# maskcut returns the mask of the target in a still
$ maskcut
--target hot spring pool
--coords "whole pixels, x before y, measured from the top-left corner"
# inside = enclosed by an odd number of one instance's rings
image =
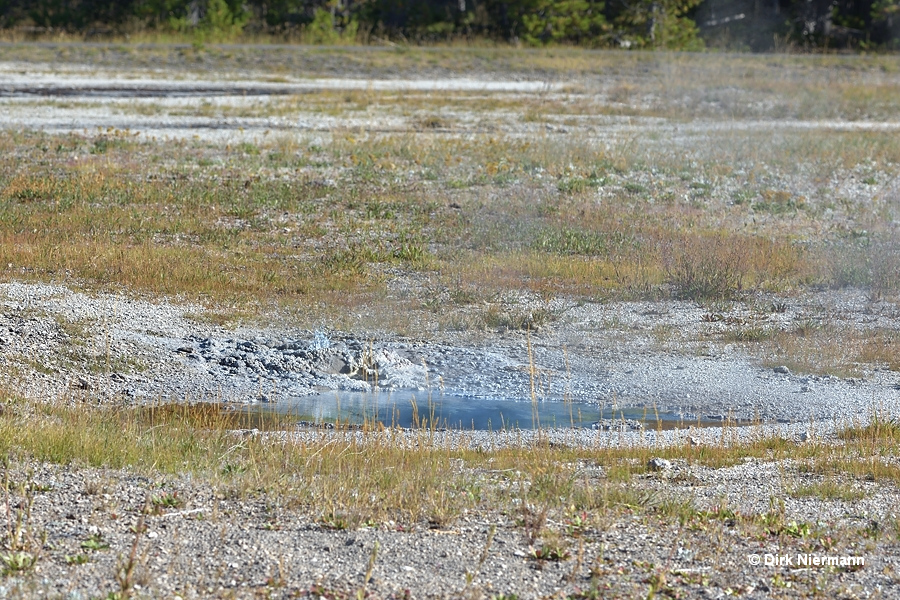
[[[308,397],[294,398],[254,407],[255,410],[270,411],[317,423],[331,423],[340,422],[355,425],[380,423],[387,426],[485,430],[572,427],[591,427],[598,423],[616,427],[623,422],[642,422],[649,428],[717,424],[722,421],[671,412],[660,412],[644,408],[623,408],[582,403],[544,400],[534,402],[523,400],[487,398],[411,391],[377,392],[368,393],[337,391]]]

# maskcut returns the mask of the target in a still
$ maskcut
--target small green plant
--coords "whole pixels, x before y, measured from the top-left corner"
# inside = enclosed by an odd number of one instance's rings
[[[81,543],[81,548],[86,550],[97,551],[104,550],[109,548],[109,544],[103,541],[102,534],[97,533],[92,535],[86,540]]]
[[[224,475],[239,475],[243,473],[247,470],[246,466],[227,463],[222,468],[221,473]]]
[[[658,570],[649,576],[648,581],[650,588],[646,597],[649,600],[656,597],[658,594],[669,595],[670,587],[666,570]]]
[[[261,152],[259,147],[253,143],[247,142],[243,142],[237,147],[242,153],[253,156],[258,156]]]
[[[738,517],[737,513],[733,510],[724,505],[716,505],[711,510],[701,513],[704,518],[723,521],[726,522],[734,522]]]
[[[333,530],[345,530],[350,528],[350,521],[345,516],[334,513],[323,515],[318,522],[325,528]]]
[[[144,533],[148,527],[144,523],[142,518],[136,523],[128,527],[128,531],[133,534],[137,534]]]
[[[67,565],[81,565],[86,563],[90,561],[90,556],[85,553],[80,553],[73,555],[65,555],[64,560]]]
[[[109,147],[109,139],[106,137],[98,137],[94,142],[90,150],[90,154],[102,154],[106,153]]]
[[[587,190],[603,186],[606,180],[596,175],[592,175],[586,178],[582,177],[569,177],[561,179],[557,184],[558,191],[563,194],[576,194],[585,192]]]
[[[757,193],[753,190],[748,188],[740,188],[732,193],[731,197],[733,204],[740,206],[746,204],[756,197]]]
[[[792,582],[784,577],[780,573],[776,573],[772,579],[772,587],[779,588],[792,588]]]
[[[792,537],[799,538],[809,537],[811,530],[810,525],[804,522],[792,521],[782,527],[779,533],[783,533]]]
[[[281,529],[281,527],[276,518],[272,518],[265,521],[262,526],[262,529],[269,531],[277,531]]]
[[[182,499],[179,497],[177,492],[172,493],[152,498],[151,503],[152,511],[158,515],[167,509],[173,509],[181,507],[183,503]]]
[[[37,557],[29,552],[23,551],[10,551],[0,555],[0,572],[4,577],[31,569],[37,561]]]
[[[570,517],[566,518],[564,522],[568,534],[575,537],[579,536],[588,528],[590,520],[588,513],[584,511],[573,513]]]
[[[711,191],[713,187],[711,183],[703,181],[695,181],[690,184],[689,187],[692,190],[691,195],[694,197],[705,197],[709,196]]]
[[[366,219],[381,220],[393,219],[396,215],[392,205],[375,199],[366,203],[365,211],[364,214]]]
[[[530,554],[533,559],[541,561],[563,561],[567,560],[571,557],[571,553],[562,545],[548,542],[531,550]]]
[[[764,190],[760,193],[762,200],[752,205],[754,212],[765,212],[777,215],[794,212],[804,207],[804,201],[794,197],[791,193],[783,191]]]
[[[783,500],[771,497],[769,510],[758,517],[761,524],[770,535],[778,535],[782,530],[784,526],[786,508]]]
[[[425,263],[428,255],[425,245],[421,240],[402,235],[392,253],[393,257],[398,260],[411,265],[421,265]]]
[[[662,499],[655,508],[656,512],[667,517],[675,517],[683,524],[691,522],[698,514],[693,500],[689,497],[683,497],[673,496]]]

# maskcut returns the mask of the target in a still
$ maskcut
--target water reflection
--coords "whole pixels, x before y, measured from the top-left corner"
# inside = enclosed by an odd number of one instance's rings
[[[380,423],[386,426],[488,430],[566,427],[596,427],[599,422],[606,428],[639,428],[642,421],[648,428],[697,425],[697,421],[686,421],[682,415],[642,408],[617,408],[577,402],[549,401],[534,402],[504,399],[466,397],[450,394],[433,394],[406,391],[366,393],[354,392],[330,392],[315,396],[290,399],[259,407],[268,410],[319,423],[338,421],[355,425]]]

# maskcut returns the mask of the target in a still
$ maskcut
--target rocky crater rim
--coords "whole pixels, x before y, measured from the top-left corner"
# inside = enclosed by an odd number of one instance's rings
[[[176,401],[211,401],[245,403],[274,403],[331,392],[449,394],[481,402],[498,399],[576,402],[610,411],[638,407],[681,416],[686,421],[706,420],[789,423],[860,418],[881,410],[893,415],[900,404],[900,378],[895,371],[874,368],[861,378],[798,373],[784,365],[767,366],[747,351],[727,344],[714,347],[691,344],[650,344],[643,333],[626,326],[633,314],[648,328],[679,322],[699,322],[703,311],[686,303],[660,303],[648,312],[649,303],[581,306],[562,319],[535,333],[488,331],[476,336],[452,333],[439,334],[430,340],[412,340],[391,335],[360,335],[331,331],[312,331],[282,326],[224,328],[202,322],[203,307],[132,299],[114,295],[91,296],[57,285],[12,282],[0,285],[0,357],[4,364],[4,383],[27,397],[90,395],[103,402],[146,403]],[[618,314],[625,330],[602,325]]]

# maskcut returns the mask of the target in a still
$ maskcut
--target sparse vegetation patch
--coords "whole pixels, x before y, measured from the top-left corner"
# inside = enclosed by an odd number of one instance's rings
[[[897,543],[898,424],[898,167],[896,70],[890,57],[667,55],[489,48],[295,49],[211,46],[218,34],[244,26],[237,7],[219,3],[191,29],[191,47],[2,46],[0,58],[35,67],[52,62],[67,78],[72,61],[125,70],[128,84],[167,75],[211,87],[183,92],[212,97],[41,97],[31,108],[78,119],[104,114],[135,127],[46,132],[41,120],[8,127],[0,142],[0,428],[3,483],[0,514],[0,588],[18,597],[404,597],[435,594],[508,598],[565,594],[572,598],[809,595],[858,596],[895,585],[886,565],[802,571],[775,565],[750,569],[748,556],[812,554],[889,557]],[[287,398],[301,379],[307,390],[409,392],[417,426],[407,430],[373,419],[352,427],[339,418],[257,411]],[[506,421],[485,431],[434,424],[444,391],[480,402],[515,395],[526,404],[558,400],[571,408],[570,429],[519,431]],[[314,11],[301,34],[331,44],[360,32],[336,12]],[[554,33],[537,20],[522,31],[535,45]],[[7,115],[32,101],[21,88],[22,98],[0,98]],[[296,76],[339,74],[351,79],[329,85]],[[447,75],[483,73],[483,85],[462,84]],[[563,20],[572,31],[600,25]],[[398,364],[418,378],[401,380]]]

